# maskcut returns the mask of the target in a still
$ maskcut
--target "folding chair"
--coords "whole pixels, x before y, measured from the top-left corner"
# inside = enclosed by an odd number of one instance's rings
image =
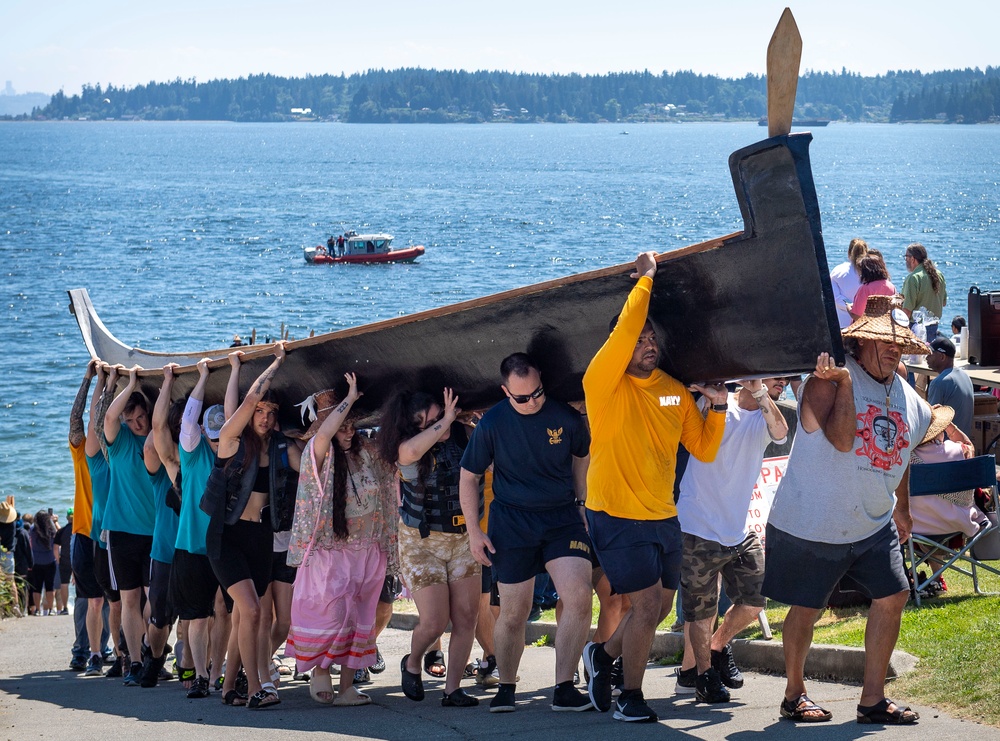
[[[926,535],[912,533],[907,545],[911,576],[916,604],[920,606],[922,590],[941,576],[946,570],[951,569],[971,577],[976,594],[988,594],[980,589],[978,573],[981,569],[1000,576],[1000,569],[985,564],[975,555],[974,548],[987,538],[995,537],[1000,529],[996,519],[984,517],[987,522],[975,535],[968,538],[961,547],[953,548]],[[998,496],[996,460],[993,455],[982,455],[967,460],[932,464],[911,465],[909,471],[909,487],[910,497],[930,496],[981,488],[989,490],[991,509],[997,511]],[[917,568],[932,558],[944,562],[927,579],[920,579]],[[925,547],[927,551],[918,558],[915,552],[915,543]]]

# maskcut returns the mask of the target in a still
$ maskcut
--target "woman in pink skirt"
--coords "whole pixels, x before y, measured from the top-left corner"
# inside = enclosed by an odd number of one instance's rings
[[[304,451],[287,564],[298,566],[291,611],[291,624],[286,653],[296,658],[298,672],[311,670],[310,693],[316,702],[345,706],[370,704],[370,697],[353,688],[354,671],[375,663],[375,613],[389,558],[396,559],[396,497],[391,473],[369,447],[367,439],[357,435],[348,414],[359,395],[355,374],[345,374],[350,391],[339,404],[331,391],[317,393],[317,419],[303,437],[310,438]],[[339,693],[335,700],[329,666],[341,665]]]

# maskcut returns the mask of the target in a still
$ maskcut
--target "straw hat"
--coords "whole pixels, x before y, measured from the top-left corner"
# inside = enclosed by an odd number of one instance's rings
[[[5,501],[0,502],[0,523],[5,524],[13,523],[17,518],[17,514],[14,502],[14,496],[8,496]]]
[[[303,440],[309,440],[315,435],[322,424],[339,402],[339,398],[333,389],[327,389],[314,393],[295,406],[300,407],[303,423],[311,420],[311,424],[304,432],[287,432],[285,436]]]
[[[920,444],[926,443],[934,439],[945,430],[952,423],[954,416],[954,409],[946,405],[936,404],[931,407],[932,416],[930,424]]]
[[[909,319],[900,307],[900,297],[896,296],[873,295],[868,297],[864,314],[847,328],[842,330],[842,337],[849,338],[873,340],[896,344],[901,347],[903,354],[920,355],[929,355],[928,347],[917,339],[909,328]]]

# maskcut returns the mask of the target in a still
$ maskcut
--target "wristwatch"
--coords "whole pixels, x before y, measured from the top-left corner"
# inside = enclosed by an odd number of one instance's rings
[[[721,413],[725,414],[728,410],[728,406],[725,402],[720,404],[712,404],[711,409],[712,411]]]

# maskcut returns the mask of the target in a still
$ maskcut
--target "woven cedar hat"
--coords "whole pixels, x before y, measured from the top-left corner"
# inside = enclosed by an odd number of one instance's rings
[[[936,404],[931,407],[932,416],[930,424],[920,444],[921,445],[934,439],[948,427],[952,423],[954,416],[954,409],[946,405]]]
[[[891,343],[900,346],[904,354],[921,355],[929,354],[928,347],[917,339],[909,328],[909,319],[900,308],[900,298],[896,296],[873,295],[868,297],[864,314],[847,328],[842,330],[842,337],[848,338],[874,340]]]

